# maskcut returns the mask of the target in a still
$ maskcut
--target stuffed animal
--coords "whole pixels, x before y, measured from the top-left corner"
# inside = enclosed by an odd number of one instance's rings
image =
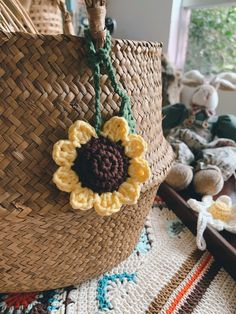
[[[187,86],[196,87],[191,96],[190,105],[189,109],[183,104],[177,104],[168,106],[163,108],[163,128],[170,143],[176,155],[176,161],[167,177],[166,182],[176,190],[182,190],[188,187],[192,181],[196,192],[203,195],[215,195],[222,189],[224,182],[235,173],[236,167],[236,117],[232,115],[228,115],[216,116],[215,111],[218,105],[218,89],[229,91],[236,91],[236,73],[223,73],[214,77],[211,81],[207,81],[199,71],[193,70],[184,75],[182,83]]]

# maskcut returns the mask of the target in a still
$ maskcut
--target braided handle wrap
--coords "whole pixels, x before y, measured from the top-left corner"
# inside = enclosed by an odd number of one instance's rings
[[[98,48],[103,47],[104,44],[106,39],[105,23],[106,11],[106,0],[85,0],[90,28],[91,34],[96,43],[96,47]],[[54,0],[61,11],[63,17],[64,27],[64,33],[66,34],[70,34],[75,35],[75,34],[72,22],[71,16],[66,7],[65,0]]]
[[[94,40],[95,40],[97,49],[98,48],[100,48],[104,46],[106,39],[105,21],[106,13],[106,0],[85,0],[86,5],[88,14],[88,18],[89,22],[91,35]]]

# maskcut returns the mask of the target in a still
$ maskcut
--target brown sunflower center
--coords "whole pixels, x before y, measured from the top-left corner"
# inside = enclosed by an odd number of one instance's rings
[[[77,157],[72,168],[78,175],[81,183],[83,187],[89,188],[95,192],[100,194],[106,192],[112,192],[118,190],[119,186],[127,179],[128,175],[129,158],[124,154],[124,148],[120,142],[114,142],[107,138],[103,137],[93,138],[88,142],[77,149]]]

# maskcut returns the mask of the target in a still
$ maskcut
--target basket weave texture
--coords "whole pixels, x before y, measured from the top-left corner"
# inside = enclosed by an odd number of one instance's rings
[[[32,21],[40,34],[50,34],[54,35],[58,34],[62,34],[64,33],[63,28],[63,22],[62,13],[58,5],[57,0],[32,0],[32,1],[29,12],[30,17]]]
[[[98,217],[94,210],[76,213],[71,210],[67,194],[58,190],[52,182],[52,176],[56,168],[51,156],[53,144],[59,139],[66,138],[68,129],[73,122],[79,119],[92,122],[94,114],[94,91],[91,72],[87,66],[85,44],[84,39],[64,35],[50,36],[0,32],[0,96],[1,102],[0,111],[0,246],[1,292],[45,290],[79,283],[107,271],[127,257],[133,249],[137,241],[146,216],[152,203],[157,188],[165,178],[173,159],[172,150],[162,135],[161,96],[161,47],[160,43],[137,42],[114,39],[111,57],[118,79],[131,96],[132,108],[137,126],[137,132],[143,136],[149,146],[146,158],[150,164],[152,172],[152,178],[143,186],[141,196],[137,205],[124,206],[120,212],[108,217]],[[106,74],[102,74],[101,79],[103,113],[104,121],[119,111],[119,96],[113,93]]]

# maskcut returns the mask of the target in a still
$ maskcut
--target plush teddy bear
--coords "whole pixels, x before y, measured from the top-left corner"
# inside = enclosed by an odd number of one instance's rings
[[[197,87],[192,94],[190,102],[190,108],[182,104],[171,105],[163,108],[163,128],[168,139],[176,155],[176,160],[166,180],[166,182],[176,190],[182,190],[189,186],[192,181],[196,192],[203,195],[214,195],[221,191],[224,181],[228,180],[235,172],[236,168],[236,117],[232,115],[215,116],[215,111],[218,105],[218,89],[230,91],[236,90],[236,73],[223,73],[213,78],[211,81],[207,82],[203,75],[196,69],[185,74],[182,81],[183,85]]]

